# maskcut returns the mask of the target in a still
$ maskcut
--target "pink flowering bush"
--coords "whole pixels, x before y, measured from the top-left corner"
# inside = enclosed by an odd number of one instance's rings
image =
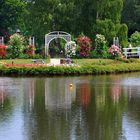
[[[90,55],[91,45],[91,39],[89,37],[85,36],[80,36],[77,40],[77,42],[80,48],[79,47],[79,52],[81,57],[88,57]]]
[[[112,45],[109,49],[108,51],[111,56],[111,57],[115,58],[121,56],[122,52],[121,54],[121,49],[117,46],[116,45]]]

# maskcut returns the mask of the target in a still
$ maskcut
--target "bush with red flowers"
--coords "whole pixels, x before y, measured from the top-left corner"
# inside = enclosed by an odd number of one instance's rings
[[[27,51],[25,52],[29,55],[28,56],[32,57],[34,55],[35,51],[35,47],[33,45],[29,45],[28,47],[27,45]]]
[[[4,59],[6,55],[6,50],[7,46],[2,44],[0,44],[0,55],[2,59]]]
[[[80,36],[77,40],[77,42],[80,48],[79,47],[79,52],[81,57],[85,57],[85,58],[89,56],[90,55],[91,45],[91,39],[89,37],[85,36]]]

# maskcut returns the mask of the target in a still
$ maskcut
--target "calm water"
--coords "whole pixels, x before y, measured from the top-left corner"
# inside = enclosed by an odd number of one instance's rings
[[[0,80],[0,140],[140,140],[140,73],[134,73],[130,74],[101,76],[68,77],[42,78],[19,78],[1,77]]]

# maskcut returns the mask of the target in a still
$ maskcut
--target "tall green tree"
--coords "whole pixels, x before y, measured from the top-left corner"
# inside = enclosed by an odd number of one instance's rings
[[[96,13],[97,11],[97,19],[105,20],[106,19],[110,19],[114,22],[112,23],[120,23],[121,17],[121,13],[123,9],[123,1],[125,0],[99,0],[95,1],[97,2]]]
[[[29,10],[28,18],[25,19],[28,29],[31,34],[35,34],[38,38],[40,43],[43,42],[44,35],[49,32],[51,31],[58,30],[63,30],[67,32],[70,32],[71,30],[73,13],[73,9],[74,5],[73,0],[69,1],[69,0],[36,0],[28,2],[28,12]]]
[[[9,31],[15,30],[15,29],[19,27],[19,24],[22,17],[22,14],[25,8],[26,2],[21,0],[1,0],[0,3],[0,35],[7,35]]]
[[[129,35],[130,35],[137,30],[138,31],[140,31],[140,1],[138,0],[125,0],[124,8],[122,16],[122,21],[126,23],[128,25],[129,31]]]
[[[73,28],[73,32],[77,35],[81,34],[82,33],[86,35],[91,36],[93,35],[93,31],[92,29],[94,22],[95,24],[96,18],[96,0],[74,0],[74,5],[75,5],[74,9],[74,13],[73,17],[74,21]]]
[[[39,40],[40,44],[45,42],[44,41],[43,39],[45,34],[51,31],[58,30],[62,30],[70,33],[76,36],[76,37],[80,34],[82,33],[92,38],[97,34],[101,34],[105,35],[106,38],[110,44],[114,36],[121,35],[121,40],[127,40],[126,36],[127,32],[127,26],[124,27],[126,27],[124,33],[120,33],[121,25],[121,15],[123,7],[123,4],[124,0],[33,0],[27,1],[28,5],[28,13],[27,11],[28,16],[26,16],[24,21],[26,24],[27,29],[30,34],[36,35],[36,36]]]
[[[105,35],[105,37],[108,41],[110,45],[111,44],[113,43],[113,37],[119,36],[120,42],[122,46],[126,46],[127,44],[127,32],[128,30],[126,25],[122,24],[121,23],[121,18],[123,7],[123,0],[98,0],[100,1],[95,1],[97,2],[96,17],[96,23],[95,23],[93,28],[94,28],[95,33],[99,33]],[[124,27],[126,28],[123,28]],[[122,29],[124,30],[121,30]]]

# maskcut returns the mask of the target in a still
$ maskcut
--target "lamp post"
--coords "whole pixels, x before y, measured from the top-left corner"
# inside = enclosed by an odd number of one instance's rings
[[[20,29],[16,29],[16,33],[19,34],[21,33]]]

